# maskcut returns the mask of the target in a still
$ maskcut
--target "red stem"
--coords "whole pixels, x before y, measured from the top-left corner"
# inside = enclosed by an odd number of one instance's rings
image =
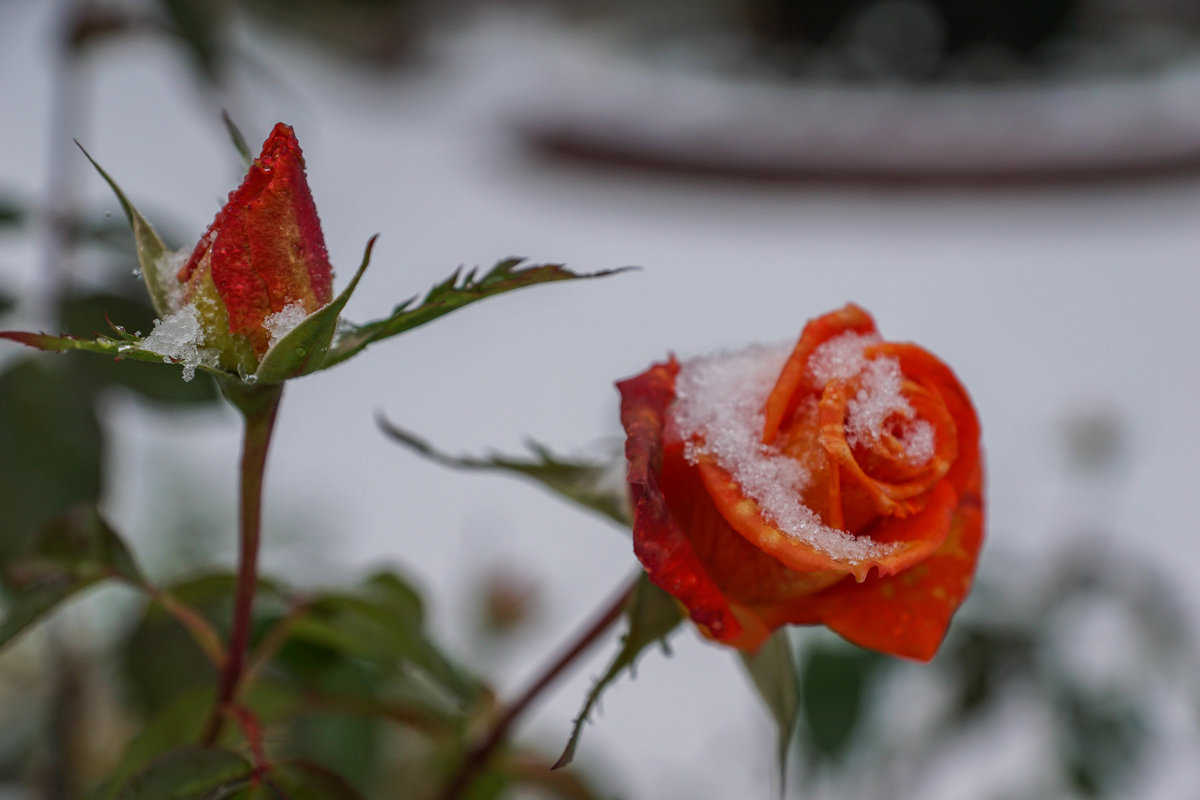
[[[471,781],[487,764],[494,751],[507,739],[510,730],[531,704],[551,683],[623,615],[628,600],[641,575],[640,571],[634,580],[613,598],[594,622],[575,638],[559,657],[545,668],[516,700],[512,702],[487,732],[465,757],[459,768],[440,796],[440,800],[457,800],[468,787]]]
[[[224,709],[235,700],[242,677],[251,626],[253,602],[258,580],[257,561],[260,542],[262,488],[266,460],[282,389],[282,384],[262,387],[243,396],[253,402],[235,402],[243,413],[245,422],[241,466],[240,499],[240,547],[232,627],[224,665],[220,675],[215,703],[201,738],[203,745],[214,744],[221,732],[225,718]]]

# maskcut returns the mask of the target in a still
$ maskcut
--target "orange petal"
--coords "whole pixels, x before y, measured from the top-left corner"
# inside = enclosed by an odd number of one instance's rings
[[[686,534],[674,517],[660,486],[659,475],[663,465],[666,410],[674,396],[674,382],[679,366],[673,359],[667,364],[656,364],[643,374],[616,384],[622,396],[621,417],[627,433],[626,450],[629,483],[634,505],[633,537],[635,554],[644,566],[651,581],[678,599],[687,609],[692,620],[713,638],[728,643],[735,643],[743,635],[743,628],[721,591],[703,566]],[[676,502],[688,503],[689,498],[684,497]]]
[[[869,578],[859,585],[846,581],[794,604],[787,621],[802,624],[823,623],[853,643],[873,650],[927,662],[935,655],[954,613],[969,592],[982,539],[983,512],[980,492],[981,474],[977,464],[967,493],[962,496],[952,514],[948,534],[943,544],[924,560],[895,575]]]
[[[764,406],[765,420],[763,443],[771,443],[775,438],[783,422],[793,413],[803,396],[803,387],[809,359],[817,348],[827,341],[847,332],[866,334],[876,332],[874,321],[865,310],[851,303],[838,310],[824,315],[808,322],[791,355],[785,364]]]

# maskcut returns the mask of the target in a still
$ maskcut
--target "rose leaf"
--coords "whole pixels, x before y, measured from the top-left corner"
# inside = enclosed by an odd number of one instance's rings
[[[605,672],[588,693],[581,711],[574,721],[571,734],[562,754],[554,765],[556,769],[566,766],[572,761],[582,728],[603,691],[627,668],[633,673],[636,660],[643,650],[655,642],[661,641],[666,650],[666,639],[683,618],[679,605],[672,596],[653,584],[644,574],[638,582],[626,605],[628,629],[623,638],[620,650]]]
[[[133,584],[145,584],[142,574],[123,542],[91,506],[83,506],[53,520],[34,541],[28,552],[6,563],[0,576],[6,603],[6,614],[0,625],[0,647],[4,647],[55,607],[76,593],[102,580],[121,579]]]
[[[275,765],[267,775],[265,779],[275,794],[269,796],[277,800],[361,800],[361,795],[342,778],[332,771],[312,763],[303,761],[294,761]]]
[[[460,269],[443,282],[433,287],[418,305],[415,297],[402,303],[386,318],[347,328],[337,339],[322,368],[328,368],[356,354],[370,344],[408,331],[479,300],[536,284],[601,277],[627,271],[628,267],[588,273],[575,273],[558,264],[521,266],[523,259],[512,258],[501,261],[481,277],[473,269],[463,274]]]
[[[427,442],[381,418],[377,422],[391,438],[420,455],[446,467],[463,470],[504,472],[532,479],[559,496],[610,519],[628,531],[632,524],[627,493],[621,470],[623,460],[584,460],[557,456],[544,446],[532,440],[526,442],[533,458],[519,458],[497,455],[480,457],[452,456],[437,450]]]
[[[170,752],[158,759],[122,787],[115,796],[116,800],[191,800],[195,798],[228,797],[236,790],[249,784],[253,775],[253,767],[245,758],[229,750],[192,747],[184,747]]]

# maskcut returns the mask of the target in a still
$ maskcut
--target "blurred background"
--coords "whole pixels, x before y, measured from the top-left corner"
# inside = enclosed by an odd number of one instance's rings
[[[453,452],[519,451],[527,435],[566,453],[608,454],[620,437],[614,382],[660,359],[795,337],[807,319],[853,300],[872,311],[885,337],[919,342],[952,365],[978,405],[986,451],[988,528],[979,584],[930,668],[860,652],[819,631],[799,630],[805,706],[788,796],[887,798],[1193,797],[1200,782],[1199,588],[1195,481],[1200,472],[1200,267],[1200,5],[1192,0],[975,3],[968,0],[775,0],[488,2],[481,0],[132,0],[4,2],[0,14],[0,328],[95,331],[109,318],[145,332],[150,326],[121,210],[71,141],[81,142],[174,246],[192,246],[242,172],[219,115],[226,108],[255,149],[277,120],[296,127],[333,263],[345,281],[371,233],[383,234],[348,317],[367,321],[451,273],[515,254],[584,271],[634,264],[644,269],[599,281],[546,286],[488,301],[289,387],[267,475],[265,569],[298,585],[335,586],[389,563],[423,587],[436,634],[508,697],[635,567],[627,534],[506,478],[450,473],[399,448],[377,429],[379,414]],[[154,576],[167,580],[209,561],[232,564],[238,424],[203,376],[186,384],[168,371],[28,355],[13,345],[0,350],[0,497],[5,555],[66,504],[96,497]],[[603,798],[766,798],[778,792],[772,724],[735,658],[685,629],[606,695],[581,744],[579,770]],[[119,711],[146,683],[131,665],[155,646],[138,637],[136,602],[108,589],[72,606],[0,661],[0,798],[70,797],[46,775],[62,730],[73,730],[90,760],[104,765],[136,724]],[[538,705],[519,735],[554,756],[614,644],[610,640]]]

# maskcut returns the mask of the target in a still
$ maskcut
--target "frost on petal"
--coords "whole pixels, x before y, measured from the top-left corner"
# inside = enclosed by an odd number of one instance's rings
[[[211,363],[214,355],[210,350],[202,348],[205,340],[205,335],[195,306],[189,304],[175,312],[154,322],[154,330],[139,344],[140,348],[163,356],[164,361],[168,363],[180,363],[184,366],[183,377],[186,382],[192,380],[199,365]]]
[[[936,451],[935,429],[926,421],[917,419],[913,408],[903,391],[904,376],[898,358],[882,355],[867,359],[864,349],[881,341],[877,335],[848,332],[826,342],[815,350],[809,362],[809,373],[820,385],[835,381],[857,381],[859,389],[847,404],[846,439],[854,447],[867,447],[882,438],[889,427],[895,427],[907,458],[913,464],[926,463]]]
[[[737,482],[743,495],[754,501],[767,521],[784,534],[835,558],[852,564],[882,558],[893,546],[828,526],[802,499],[811,477],[802,463],[784,454],[777,446],[761,442],[764,420],[763,407],[792,348],[755,346],[742,351],[694,359],[682,364],[676,382],[676,399],[671,411],[682,438],[689,442],[685,454],[693,464],[709,456]],[[852,370],[866,363],[861,354],[862,343],[856,343],[857,356],[830,358],[831,370]]]
[[[278,312],[271,314],[264,318],[263,325],[270,335],[268,346],[272,347],[300,324],[308,315],[303,303],[295,302],[286,306]]]

